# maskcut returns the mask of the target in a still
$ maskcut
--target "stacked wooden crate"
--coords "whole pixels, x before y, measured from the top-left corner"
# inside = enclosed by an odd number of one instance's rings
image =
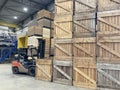
[[[73,61],[73,85],[76,86],[87,88],[90,88],[95,89],[97,85],[96,84],[96,52],[95,47],[96,49],[96,40],[95,36],[96,26],[96,0],[75,0],[75,4],[74,21],[74,26],[73,43],[73,56],[74,54]]]
[[[54,41],[55,47],[54,46],[55,51],[54,53],[53,68],[53,82],[55,82],[65,84],[72,85],[72,37],[73,23],[72,25],[73,17],[73,0],[55,0],[55,15],[54,22],[55,38],[54,39],[55,43]]]
[[[110,88],[114,88],[114,90],[119,90],[120,88],[120,9],[120,0],[98,0],[98,15],[97,36],[97,48],[98,46],[97,55],[97,61],[98,79],[98,86],[101,87]]]
[[[52,79],[52,57],[50,57],[51,53],[50,54],[51,50],[51,46],[54,46],[52,45],[51,44],[51,39],[53,39],[53,34],[52,36],[53,32],[52,34],[53,30],[53,17],[54,17],[53,13],[50,12],[45,10],[43,10],[39,12],[38,13],[37,21],[40,27],[42,27],[42,39],[46,40],[45,41],[45,57],[42,59],[38,59],[36,62],[36,79],[46,81],[51,81]]]
[[[51,33],[53,30],[53,22],[54,14],[48,11],[43,9],[44,10],[39,11],[37,15],[37,21],[39,26],[42,27],[42,36],[44,40],[45,38],[45,58],[49,58],[50,54],[50,48],[51,50],[50,44],[52,36]]]

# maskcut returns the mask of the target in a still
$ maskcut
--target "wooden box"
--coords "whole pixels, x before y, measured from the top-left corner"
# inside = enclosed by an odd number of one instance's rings
[[[98,35],[99,33],[102,34],[108,34],[106,33],[110,34],[111,33],[113,35],[120,32],[119,29],[120,29],[119,24],[120,26],[120,19],[119,21],[120,17],[120,10],[113,10],[115,11],[111,11],[107,12],[109,11],[102,12],[98,12],[98,27],[97,25]]]
[[[97,0],[75,0],[75,13],[76,13],[79,14],[77,13],[82,14],[95,13],[96,10]]]
[[[98,74],[97,72],[98,79],[97,83],[98,81],[98,87],[110,88],[108,90],[112,89],[115,90],[119,90],[120,88],[120,64],[118,64],[110,63],[112,64],[108,63],[99,63],[97,64],[97,68]]]
[[[118,10],[120,9],[120,1],[118,0],[98,0],[98,10],[99,12],[104,11]]]
[[[72,38],[72,32],[73,28],[72,17],[71,15],[66,15],[59,17],[60,16],[56,16],[54,20],[54,35],[55,33],[54,37],[57,38]]]
[[[54,60],[60,60],[67,61],[65,60],[70,61],[72,60],[72,39],[56,39],[55,41],[55,45],[54,50],[55,48],[54,56]]]
[[[93,37],[90,37],[86,38],[74,38],[73,41],[73,54],[75,58],[86,58],[92,60],[90,59],[95,59],[96,53],[96,49],[95,51],[96,45],[95,46],[96,42],[95,44],[95,38]]]
[[[72,14],[71,15],[73,14],[73,0],[55,0],[55,16],[58,15]]]
[[[36,79],[46,81],[51,81],[52,79],[52,60],[48,59],[38,59],[36,62]]]
[[[54,14],[44,9],[42,10],[40,10],[37,14],[37,20],[42,19],[40,18],[45,18],[54,19]]]
[[[95,36],[96,22],[96,17],[95,13],[92,13],[90,14],[83,15],[77,14],[74,16],[74,33],[73,37],[75,38],[86,37],[94,37]]]
[[[87,38],[74,38],[73,41],[73,56],[74,54],[73,61],[73,69],[74,74],[73,78],[74,76],[73,82],[74,86],[77,86],[87,88],[92,88],[92,89],[94,88],[95,90],[96,86],[96,55],[95,51],[96,53],[95,47],[96,49],[95,42],[95,38],[93,37],[89,37]]]
[[[97,57],[98,55],[97,60],[98,62],[111,63],[120,63],[120,36],[98,36],[97,45],[98,51],[97,49],[98,52],[98,54]]]
[[[62,84],[72,85],[72,62],[70,61],[54,61],[53,64],[53,82],[59,83]]]
[[[96,63],[94,59],[82,58],[74,58],[73,69],[73,85],[76,86],[83,88],[96,89],[97,85],[97,81],[96,77],[97,77],[96,67]]]
[[[41,18],[43,19],[40,19],[37,21],[39,26],[43,27],[47,27],[49,28],[54,25],[51,24],[53,24],[51,20],[45,18]]]
[[[42,27],[41,27],[37,25],[33,26],[29,26],[28,29],[28,36],[37,35],[42,35],[43,31]]]
[[[120,47],[120,33],[119,28],[120,30],[119,24],[120,26],[120,11],[111,11],[107,12],[108,11],[104,12],[99,12],[98,15],[98,20],[97,31],[98,29],[97,36],[97,41],[98,51],[97,49],[98,53],[97,58],[98,62],[108,62],[106,63],[113,62],[120,63],[120,52],[119,47],[120,49],[119,45]]]

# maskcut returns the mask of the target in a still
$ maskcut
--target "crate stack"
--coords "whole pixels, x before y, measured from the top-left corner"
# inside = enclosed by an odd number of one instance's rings
[[[72,85],[72,38],[73,22],[72,24],[73,18],[73,0],[55,0],[55,10],[54,27],[55,33],[54,42],[55,48],[54,46],[55,52],[54,52],[53,69],[53,82],[55,82],[63,84]]]
[[[53,53],[51,50],[54,48],[50,46],[53,46],[51,42],[53,38],[53,22],[54,14],[46,10],[42,10],[38,12],[37,15],[37,22],[39,26],[40,30],[41,28],[42,34],[42,39],[46,40],[45,41],[45,57],[42,59],[37,59],[36,62],[36,79],[46,81],[51,81],[52,77],[52,60],[51,53]]]
[[[74,19],[73,23],[74,22],[73,45],[73,56],[74,54],[73,61],[73,85],[85,88],[90,88],[95,89],[97,85],[96,84],[96,52],[96,34],[95,36],[96,28],[96,10],[97,0],[75,0],[75,6]]]
[[[120,88],[120,9],[120,0],[98,0],[98,14],[97,35],[97,46],[98,50],[97,57],[97,62],[98,80],[98,86],[101,87],[110,88],[114,88],[114,90],[118,90],[116,89]]]
[[[51,46],[50,43],[51,45],[51,40],[53,37],[52,33],[53,35],[52,31],[53,33],[53,24],[54,14],[48,11],[43,9],[44,10],[39,11],[37,15],[37,21],[40,28],[41,26],[42,32],[42,38],[45,39],[45,58],[49,58],[50,56]]]

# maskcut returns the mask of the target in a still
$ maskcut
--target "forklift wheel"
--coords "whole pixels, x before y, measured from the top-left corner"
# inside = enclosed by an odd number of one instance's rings
[[[12,67],[12,70],[13,74],[18,74],[19,73],[19,69],[16,67]]]
[[[35,75],[35,67],[31,67],[28,69],[28,73],[29,75],[34,77]]]

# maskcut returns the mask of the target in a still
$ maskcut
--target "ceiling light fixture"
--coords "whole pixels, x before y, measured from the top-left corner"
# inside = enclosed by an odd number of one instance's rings
[[[18,17],[16,16],[12,17],[15,19],[18,19]]]
[[[25,7],[22,9],[26,12],[29,10],[27,9],[29,8]]]

